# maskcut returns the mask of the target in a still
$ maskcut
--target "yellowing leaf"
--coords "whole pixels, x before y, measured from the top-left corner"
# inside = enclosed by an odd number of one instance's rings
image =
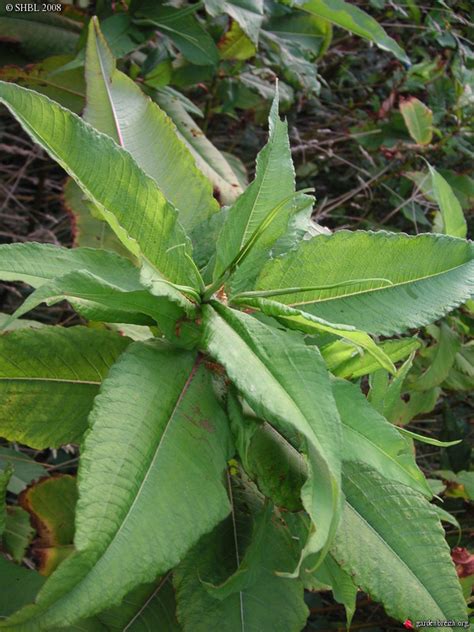
[[[419,145],[427,145],[431,142],[433,133],[432,119],[433,115],[432,111],[419,100],[413,97],[410,97],[400,103],[400,111],[403,117],[406,126],[412,139]]]

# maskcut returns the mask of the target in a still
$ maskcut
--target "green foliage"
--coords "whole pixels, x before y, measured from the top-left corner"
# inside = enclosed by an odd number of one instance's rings
[[[35,289],[4,324],[0,340],[0,436],[42,452],[46,464],[65,443],[80,445],[77,478],[68,474],[45,476],[44,467],[11,447],[0,450],[0,523],[4,549],[17,564],[0,557],[0,579],[9,589],[0,596],[0,628],[20,632],[59,630],[267,631],[300,632],[308,616],[303,589],[330,588],[351,619],[360,587],[397,619],[466,620],[465,603],[439,520],[447,515],[430,504],[433,489],[416,463],[413,441],[421,435],[399,427],[435,405],[441,388],[468,388],[474,376],[469,316],[449,313],[465,304],[473,294],[473,244],[467,240],[462,205],[448,179],[430,167],[431,195],[438,205],[444,234],[409,235],[387,231],[326,231],[310,221],[313,199],[297,189],[287,124],[278,114],[283,95],[291,95],[301,68],[314,82],[305,88],[318,91],[310,65],[325,52],[335,23],[408,61],[402,49],[368,13],[340,0],[264,4],[253,0],[178,6],[134,0],[128,9],[91,23],[69,71],[85,66],[87,105],[83,119],[46,96],[12,83],[0,82],[0,99],[30,135],[71,176],[69,202],[78,217],[82,237],[97,248],[65,248],[31,243],[0,246],[0,279],[26,283]],[[170,76],[177,85],[216,77],[227,68],[222,86],[236,97],[233,103],[213,104],[218,88],[209,98],[205,121],[213,106],[234,115],[239,103],[255,103],[248,85],[273,98],[269,118],[269,139],[257,157],[254,179],[248,187],[239,161],[220,153],[193,123],[200,109],[165,83]],[[88,326],[13,327],[15,320],[44,301],[50,305],[66,299]],[[428,109],[412,99],[400,107],[412,139],[427,150],[435,135]],[[117,66],[113,51],[130,53],[153,27],[162,38],[145,57],[139,50]],[[284,59],[283,81],[277,89],[264,76],[258,55],[266,55],[270,65]],[[471,471],[438,473],[471,493]],[[378,340],[424,326],[434,343],[425,343],[426,335]],[[429,443],[451,450],[458,437],[421,437]],[[29,550],[40,573],[17,566]],[[33,537],[25,509],[38,533]]]

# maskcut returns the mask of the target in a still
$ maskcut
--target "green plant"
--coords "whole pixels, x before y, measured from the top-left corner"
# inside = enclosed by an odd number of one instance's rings
[[[379,340],[434,322],[472,296],[473,245],[464,239],[437,234],[409,235],[385,232],[343,231],[313,236],[312,197],[296,189],[286,124],[278,115],[278,95],[271,106],[269,140],[257,158],[255,179],[229,208],[220,210],[209,184],[165,113],[118,70],[96,22],[91,23],[86,56],[87,107],[84,121],[46,97],[14,84],[0,83],[0,98],[32,137],[69,173],[81,193],[75,196],[108,235],[109,250],[86,248],[66,249],[37,243],[0,246],[0,278],[25,282],[36,288],[14,315],[18,318],[42,302],[53,304],[64,299],[96,327],[22,329],[0,336],[0,435],[40,450],[81,441],[74,546],[44,583],[36,573],[0,560],[2,582],[23,587],[9,599],[9,618],[0,624],[5,630],[142,629],[149,620],[164,630],[302,630],[307,617],[303,587],[329,585],[352,617],[357,586],[370,593],[396,619],[466,620],[465,604],[440,523],[440,514],[429,502],[433,493],[414,460],[412,439],[387,420],[389,403],[397,398],[409,364],[394,367],[417,346],[412,339]],[[337,376],[352,363],[348,376],[373,374],[370,402],[357,385]],[[13,469],[5,467],[0,478],[1,497],[5,497]],[[382,404],[376,384],[389,373]],[[63,542],[55,527],[49,549]],[[0,529],[5,529],[8,515],[2,502]],[[34,512],[44,516],[38,492]],[[72,486],[69,481],[50,485],[53,489]],[[109,328],[117,322],[124,336]]]

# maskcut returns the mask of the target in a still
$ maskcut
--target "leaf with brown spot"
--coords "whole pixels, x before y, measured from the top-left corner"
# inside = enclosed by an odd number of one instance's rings
[[[41,479],[39,482],[27,488],[19,497],[20,505],[30,514],[32,522],[38,533],[38,537],[33,544],[32,553],[37,561],[40,574],[48,576],[73,551],[74,519],[77,496],[76,480],[73,476],[57,474],[51,477]]]

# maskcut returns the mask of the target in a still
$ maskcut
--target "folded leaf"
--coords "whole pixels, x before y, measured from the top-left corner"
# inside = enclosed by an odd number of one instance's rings
[[[192,545],[229,513],[229,504],[222,477],[230,453],[227,421],[215,398],[208,374],[196,354],[172,349],[157,341],[134,343],[114,366],[96,398],[90,417],[90,428],[84,440],[78,476],[79,498],[76,511],[75,553],[64,562],[48,580],[33,606],[24,609],[8,622],[8,626],[22,625],[27,629],[49,629],[95,615],[106,607],[117,605],[126,594],[139,584],[149,582],[176,565]]]
[[[304,11],[325,19],[334,24],[366,39],[373,42],[379,47],[390,52],[403,62],[410,63],[410,61],[403,49],[399,46],[395,40],[388,36],[384,29],[376,20],[356,6],[342,0],[311,0],[304,2],[297,0],[296,6]]]
[[[262,497],[253,486],[234,475],[230,477],[229,490],[232,507],[232,514],[208,535],[204,536],[177,568],[174,574],[174,582],[177,594],[178,616],[185,632],[208,632],[215,629],[224,632],[244,632],[248,630],[270,630],[277,632],[299,632],[305,626],[307,611],[303,597],[303,586],[301,580],[291,580],[276,576],[275,571],[292,568],[298,559],[299,549],[292,541],[291,534],[280,518],[271,515],[271,506],[265,508]],[[216,584],[225,585],[225,580],[236,582],[237,577],[241,586],[235,585],[235,591],[218,598],[211,587]],[[265,528],[259,530],[259,525],[263,520]],[[273,607],[268,607],[270,598]]]
[[[380,366],[393,373],[396,371],[394,364],[381,348],[371,339],[369,335],[350,326],[328,322],[311,314],[265,298],[252,298],[248,292],[249,299],[244,296],[238,300],[239,303],[260,309],[265,314],[275,318],[289,328],[298,330],[308,333],[316,333],[327,332],[346,339],[367,351]],[[232,302],[236,302],[237,298]]]
[[[466,607],[458,580],[437,514],[426,500],[411,488],[385,479],[363,463],[346,463],[343,472],[343,487],[346,498],[345,508],[332,550],[334,556],[345,570],[352,575],[356,583],[376,601],[381,602],[389,615],[401,621],[408,619],[413,620],[467,621]],[[455,627],[440,627],[441,631],[455,630]]]
[[[339,485],[341,433],[340,420],[335,405],[327,372],[321,357],[316,349],[308,347],[300,336],[268,327],[250,316],[214,303],[212,307],[208,304],[203,308],[204,322],[203,343],[208,352],[224,366],[231,380],[253,408],[258,416],[266,420],[294,442],[299,441],[308,458],[309,476],[301,491],[302,501],[316,527],[309,539],[302,557],[322,550],[321,560],[327,550],[338,522],[341,499]]]
[[[353,379],[372,373],[380,368],[380,364],[373,356],[368,353],[361,353],[359,348],[339,340],[321,347],[321,352],[330,371],[338,377],[349,379]],[[416,338],[404,338],[397,340],[386,340],[377,344],[390,359],[393,363],[404,359],[421,346],[421,342]]]
[[[70,328],[46,327],[39,330],[25,329],[0,336],[0,436],[12,441],[17,441],[37,449],[42,449],[79,441],[86,427],[87,417],[100,386],[110,367],[129,343],[129,339],[115,333],[78,327]]]
[[[293,287],[320,287],[321,289],[273,297],[278,301],[333,322],[350,325],[373,334],[393,335],[412,327],[419,327],[439,318],[467,300],[474,290],[474,244],[459,239],[438,235],[425,234],[414,236],[382,232],[340,231],[329,236],[320,235],[308,241],[303,241],[298,248],[279,258],[269,261],[264,267],[257,281],[256,290],[266,290]]]
[[[266,146],[262,149],[257,158],[255,179],[229,210],[226,220],[218,237],[214,278],[219,278],[226,269],[232,264],[236,257],[249,242],[273,210],[281,203],[288,204],[295,191],[295,177],[288,136],[287,123],[280,120],[278,112],[278,94],[275,95],[269,118],[269,137]],[[280,208],[282,214],[285,208]],[[285,226],[288,222],[287,216]]]
[[[189,231],[220,209],[213,196],[211,184],[197,168],[193,156],[178,136],[173,122],[127,75],[117,70],[115,60],[100,30],[97,18],[90,21],[86,60],[87,104],[83,118],[98,130],[110,136],[120,145],[129,151],[143,171],[153,178],[164,195],[178,209],[180,222]]]
[[[99,209],[121,240],[134,255],[144,257],[165,279],[193,286],[196,282],[194,269],[184,254],[190,252],[189,241],[179,223],[177,210],[166,200],[154,181],[141,170],[128,152],[121,148],[109,137],[99,133],[75,115],[42,95],[16,85],[0,82],[0,99],[18,120],[35,141],[40,145],[71,175],[87,196]]]

